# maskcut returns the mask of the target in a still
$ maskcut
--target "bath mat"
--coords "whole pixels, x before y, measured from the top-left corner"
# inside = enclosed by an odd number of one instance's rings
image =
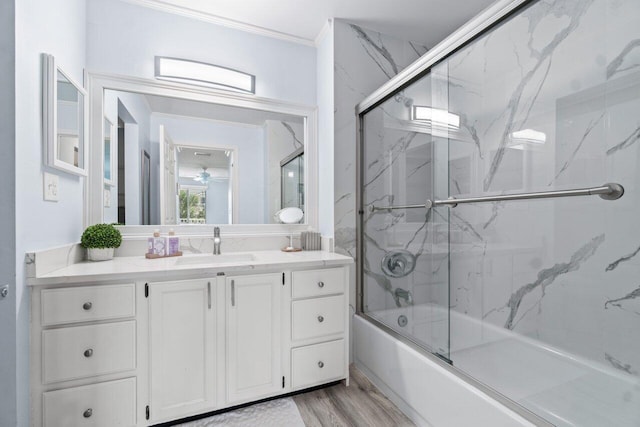
[[[295,402],[290,398],[283,398],[253,405],[243,408],[179,425],[179,427],[216,427],[220,426],[229,427],[253,427],[257,426],[264,427],[303,427],[305,426]]]

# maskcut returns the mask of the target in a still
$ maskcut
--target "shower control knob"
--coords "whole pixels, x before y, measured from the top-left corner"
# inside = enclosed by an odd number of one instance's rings
[[[318,287],[321,288],[323,288],[325,286],[324,282],[320,281],[318,283]]]
[[[92,303],[90,302],[85,302],[83,305],[83,309],[86,311],[90,310],[92,307]]]
[[[93,349],[90,348],[84,351],[84,355],[87,359],[88,358],[92,357],[93,353]]]
[[[318,367],[321,368],[325,367],[324,366],[324,363],[321,361],[318,362]]]
[[[324,317],[321,315],[317,317],[318,322],[322,323],[324,321]]]
[[[92,408],[89,408],[83,412],[83,417],[86,418],[90,418],[92,415]]]

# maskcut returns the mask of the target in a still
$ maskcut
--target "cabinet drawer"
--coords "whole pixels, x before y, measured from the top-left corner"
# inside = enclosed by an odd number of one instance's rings
[[[292,274],[292,294],[293,298],[302,298],[344,293],[345,289],[344,269],[340,268],[303,271],[294,271]]]
[[[41,292],[41,310],[42,325],[46,326],[58,324],[130,317],[135,316],[135,284],[124,284],[122,285],[93,286],[53,289],[48,289]]]
[[[343,333],[345,325],[345,308],[344,295],[338,295],[329,297],[309,299],[292,302],[292,337],[293,341],[315,338]]]
[[[345,353],[344,340],[339,340],[292,349],[292,385],[294,389],[304,388],[330,381],[340,379],[345,377]]]
[[[125,371],[135,369],[135,321],[122,322],[97,325],[70,327],[42,331],[43,384]]]
[[[43,427],[69,427],[80,426],[103,427],[127,427],[136,425],[136,381],[134,377],[120,380],[47,392],[43,393]]]

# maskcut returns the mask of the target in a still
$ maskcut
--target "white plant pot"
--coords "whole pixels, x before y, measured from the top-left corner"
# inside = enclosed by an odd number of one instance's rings
[[[114,255],[114,248],[88,248],[87,250],[88,256],[89,261],[104,261],[113,259]]]

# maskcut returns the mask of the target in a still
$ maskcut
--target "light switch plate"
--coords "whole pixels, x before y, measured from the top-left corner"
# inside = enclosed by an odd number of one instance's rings
[[[44,172],[43,188],[44,198],[45,201],[53,201],[57,202],[59,199],[59,177],[56,175],[50,173]]]

